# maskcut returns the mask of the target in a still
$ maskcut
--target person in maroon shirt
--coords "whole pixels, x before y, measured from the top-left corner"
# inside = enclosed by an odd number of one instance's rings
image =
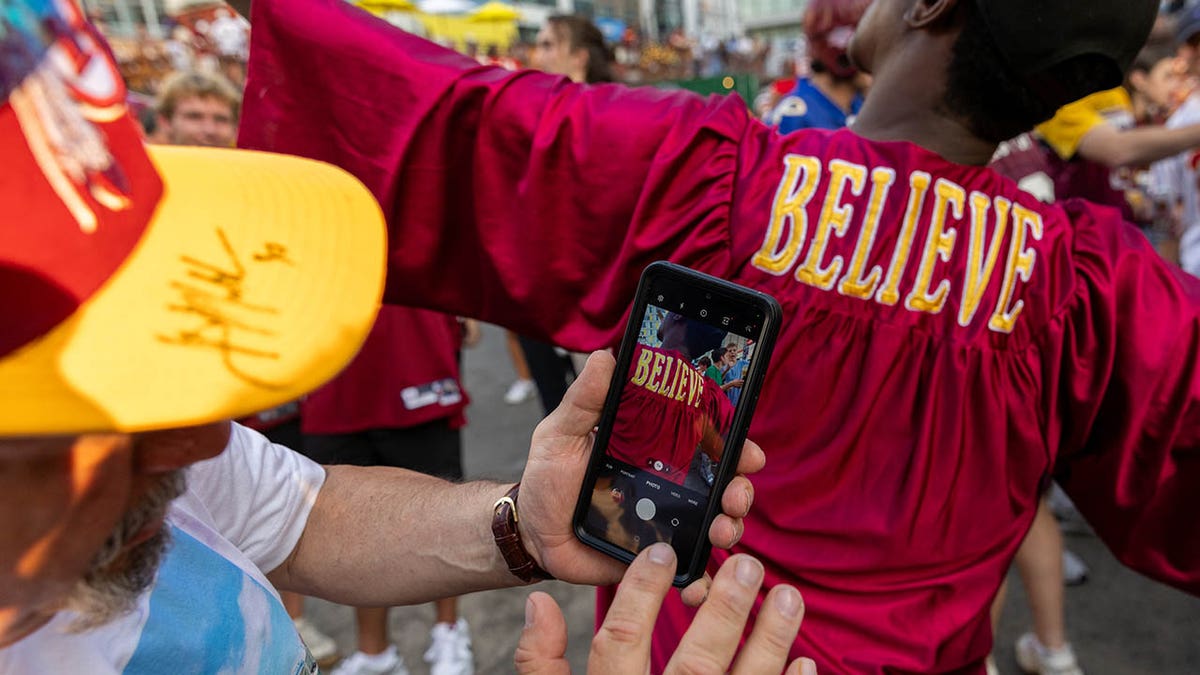
[[[488,69],[370,17],[338,0],[256,0],[249,86],[240,144],[323,159],[348,169],[372,189],[388,218],[393,248],[386,298],[493,321],[577,350],[615,343],[642,268],[664,258],[773,294],[784,308],[784,324],[749,434],[767,449],[770,468],[754,479],[757,501],[737,550],[762,557],[770,584],[789,582],[803,587],[809,620],[792,653],[814,656],[825,673],[982,672],[992,643],[987,608],[1034,516],[1041,489],[1053,475],[1124,564],[1193,594],[1200,593],[1200,454],[1200,283],[1166,264],[1118,212],[1071,200],[1045,206],[985,166],[1001,142],[1033,127],[1072,99],[1117,85],[1150,31],[1159,3],[1149,0],[1043,0],[876,0],[861,22],[849,54],[875,78],[873,91],[851,129],[778,135],[754,119],[741,100],[609,85],[581,86],[545,74]],[[692,613],[672,597],[658,616],[653,669],[662,669]]]
[[[403,307],[384,306],[358,355],[336,378],[308,395],[302,403],[301,425],[305,455],[322,464],[398,467],[458,482],[463,480],[461,435],[468,398],[460,380],[459,354],[464,336],[456,317]],[[334,675],[403,672],[406,665],[388,636],[388,607],[356,607],[357,649],[334,670]],[[471,672],[474,665],[468,626],[458,613],[456,596],[435,601],[435,623],[431,631],[431,645],[425,655],[435,673],[458,674]]]
[[[683,486],[697,452],[703,452],[715,462],[720,460],[723,441],[733,417],[733,406],[719,385],[697,371],[692,363],[697,356],[719,345],[724,332],[667,312],[659,332],[660,346],[637,345],[621,395],[619,409],[609,440],[608,452],[615,458]]]

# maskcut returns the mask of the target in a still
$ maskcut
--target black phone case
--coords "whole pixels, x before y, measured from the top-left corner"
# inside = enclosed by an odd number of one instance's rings
[[[762,329],[755,356],[743,386],[743,402],[735,413],[696,545],[691,552],[677,552],[683,572],[674,576],[673,585],[682,588],[702,577],[711,553],[711,544],[707,534],[713,520],[721,511],[721,498],[728,484],[735,475],[741,452],[769,364],[782,318],[781,307],[772,296],[675,264],[661,261],[650,264],[642,274],[616,361],[616,367],[599,423],[590,461],[573,517],[573,527],[576,535],[583,543],[628,564],[635,558],[634,554],[586,531],[584,525],[596,479],[616,416],[618,402],[635,348],[642,319],[653,282],[663,277],[679,280],[681,284],[702,292],[713,292],[763,311]]]

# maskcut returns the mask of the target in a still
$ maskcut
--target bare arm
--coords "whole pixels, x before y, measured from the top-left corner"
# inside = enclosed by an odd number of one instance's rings
[[[1123,130],[1108,124],[1100,124],[1085,134],[1078,148],[1078,154],[1086,159],[1104,164],[1112,168],[1148,164],[1200,146],[1200,125],[1193,125],[1172,129],[1159,125]]]
[[[478,590],[514,586],[521,583],[508,571],[494,543],[489,524],[493,504],[511,486],[480,482],[458,485],[409,471],[379,467],[336,466],[327,468],[327,478],[310,515],[304,534],[288,559],[268,576],[279,589],[297,591],[352,605],[386,605],[413,604]]]
[[[308,517],[303,534],[287,559],[267,576],[280,589],[300,592],[347,604],[365,606],[413,604],[479,590],[520,585],[499,554],[490,527],[494,504],[511,486],[481,482],[458,485],[400,469],[340,466],[327,468],[327,477]],[[593,355],[559,407],[535,429],[519,497],[518,526],[525,549],[544,570],[571,583],[600,584],[618,582],[625,566],[581,543],[572,532],[571,517],[590,455],[592,430],[599,418],[615,363],[610,354],[598,353]],[[754,492],[745,476],[737,476],[722,497],[723,514],[715,520],[708,534],[715,547],[728,548],[739,540]],[[738,467],[739,474],[760,471],[766,459],[758,446],[747,440]],[[690,586],[684,600],[696,605],[704,596],[707,580]]]

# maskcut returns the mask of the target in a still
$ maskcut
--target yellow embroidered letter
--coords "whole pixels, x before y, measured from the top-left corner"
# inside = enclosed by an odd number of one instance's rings
[[[997,307],[989,322],[989,328],[996,332],[1011,333],[1024,304],[1022,300],[1008,309],[1014,295],[1017,277],[1024,282],[1029,282],[1036,259],[1036,251],[1024,248],[1027,228],[1034,240],[1041,241],[1043,234],[1043,222],[1039,214],[1015,203],[1012,207],[1013,232],[1010,246],[1007,266],[999,300]]]
[[[882,273],[881,267],[875,265],[867,277],[863,277],[864,269],[868,258],[872,249],[882,214],[884,202],[896,178],[896,172],[890,168],[879,167],[874,170],[871,177],[873,185],[867,213],[863,222],[856,247],[848,269],[838,287],[839,292],[847,296],[869,300],[878,287]]]
[[[911,311],[918,311],[936,314],[942,310],[951,285],[949,280],[942,280],[932,295],[929,290],[935,265],[939,259],[947,263],[953,251],[958,231],[946,225],[949,208],[953,208],[953,217],[961,222],[966,198],[965,188],[940,177],[935,185],[936,201],[928,235],[914,287],[906,299],[905,306]]]
[[[679,361],[673,357],[665,357],[664,366],[662,374],[661,386],[659,388],[658,393],[669,397],[671,388],[673,384],[673,380],[671,376],[672,372],[672,367]]]
[[[876,296],[878,302],[892,307],[899,299],[899,285],[907,265],[917,221],[921,213],[931,180],[930,174],[916,170],[910,177],[910,193],[903,225],[897,240],[896,246],[885,283]]]
[[[785,172],[776,193],[772,209],[771,219],[762,248],[752,259],[752,266],[778,277],[785,274],[794,266],[807,233],[807,206],[814,196],[820,179],[821,163],[817,158],[797,155],[786,155],[785,160]],[[784,233],[786,228],[788,233],[785,240]]]
[[[974,191],[971,196],[971,207],[972,221],[968,257],[965,274],[964,285],[958,320],[959,326],[966,327],[972,322],[993,274],[999,254],[1000,246],[1007,230],[1011,201],[1000,197],[995,198],[995,223],[990,242],[985,248],[988,217],[992,200],[987,195]]]
[[[630,381],[637,386],[644,386],[647,379],[650,373],[650,365],[655,353],[644,348],[638,356],[638,361],[633,378]]]
[[[835,160],[829,163],[830,179],[829,188],[806,260],[796,273],[795,278],[802,283],[826,290],[832,289],[836,278],[843,266],[843,259],[836,255],[827,267],[822,270],[821,265],[832,232],[840,237],[844,236],[853,215],[853,205],[842,205],[843,192],[849,180],[851,193],[855,196],[862,195],[868,171],[865,167],[840,160]]]
[[[667,357],[661,353],[656,353],[652,364],[649,382],[647,388],[652,391],[660,394],[663,385],[662,376],[663,365],[667,361]]]

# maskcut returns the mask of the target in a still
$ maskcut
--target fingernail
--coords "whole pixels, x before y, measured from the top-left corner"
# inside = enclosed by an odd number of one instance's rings
[[[815,662],[809,659],[801,659],[801,675],[818,675],[818,671]]]
[[[737,564],[735,575],[739,583],[747,587],[756,587],[760,582],[762,575],[762,569],[759,563],[751,558],[743,558]]]
[[[801,606],[801,599],[800,595],[796,589],[786,586],[781,588],[777,595],[777,605],[781,613],[788,619],[793,619],[798,616]]]
[[[649,549],[648,556],[651,562],[660,565],[668,565],[674,562],[674,557],[673,550],[670,545],[662,543],[653,544]]]
[[[535,615],[536,609],[531,596],[527,598],[525,605],[525,622],[524,627],[528,628],[532,626],[535,620]]]

